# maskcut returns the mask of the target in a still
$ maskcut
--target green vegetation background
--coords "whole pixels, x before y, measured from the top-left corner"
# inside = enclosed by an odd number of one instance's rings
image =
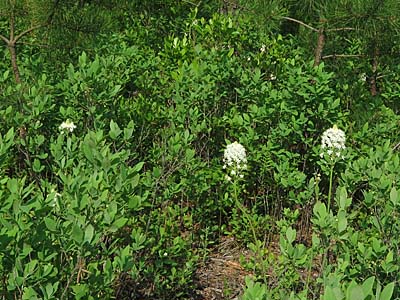
[[[224,236],[232,236],[250,255],[242,257],[242,264],[253,276],[248,278],[240,299],[379,299],[399,299],[400,231],[400,173],[399,158],[400,142],[399,1],[219,1],[93,1],[1,0],[0,9],[0,161],[0,299],[196,299],[195,271]],[[346,150],[343,160],[328,165],[320,156],[321,133],[335,124],[347,133]],[[223,166],[224,147],[236,140],[247,150],[248,167],[242,180],[226,181]],[[77,125],[73,132],[61,131],[59,125],[68,120]]]

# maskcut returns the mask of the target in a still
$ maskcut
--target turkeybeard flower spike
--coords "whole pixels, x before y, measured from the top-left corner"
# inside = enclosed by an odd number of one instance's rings
[[[246,169],[247,167],[246,149],[240,144],[236,142],[233,143],[228,145],[227,146],[224,152],[224,156],[223,160],[224,164],[223,168],[228,169],[229,173],[232,176],[238,176],[239,178],[243,178],[243,176],[242,171]],[[229,180],[231,178],[228,176]]]
[[[321,147],[322,151],[321,156],[322,158],[326,154],[332,159],[339,158],[343,158],[342,152],[346,148],[345,146],[346,136],[345,138],[345,133],[335,125],[333,127],[326,130],[322,135]]]
[[[70,131],[68,132],[73,132],[73,131],[76,127],[76,125],[68,119],[67,120],[67,121],[61,123],[61,126],[60,124],[59,128],[62,132],[62,133],[66,131],[66,132]]]

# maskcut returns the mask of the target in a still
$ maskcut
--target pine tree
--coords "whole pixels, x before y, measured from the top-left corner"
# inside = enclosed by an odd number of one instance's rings
[[[5,0],[0,2],[0,20],[8,24],[8,33],[4,34],[0,31],[0,38],[5,44],[10,54],[11,63],[12,69],[16,83],[21,83],[21,81],[17,57],[17,46],[23,38],[40,28],[46,27],[50,24],[54,9],[56,8],[58,1],[40,0]]]
[[[69,46],[68,50],[77,45],[80,41],[84,42],[88,40],[88,36],[96,36],[105,29],[117,29],[118,16],[124,13],[129,1],[122,1],[115,0],[111,1],[69,0],[2,0],[0,3],[0,24],[7,24],[3,27],[0,27],[0,39],[8,49],[10,56],[10,60],[15,82],[20,84],[22,80],[19,69],[17,50],[22,44],[22,40],[28,36],[34,34],[40,44],[48,46],[51,50],[63,48],[63,46]]]
[[[330,58],[342,58],[363,57],[370,61],[371,71],[369,75],[371,95],[377,95],[377,72],[383,53],[391,53],[394,46],[399,41],[400,21],[400,1],[396,0],[278,0],[254,0],[252,1],[241,1],[241,5],[246,8],[259,19],[265,21],[276,19],[281,21],[283,32],[288,32],[301,37],[305,31],[314,33],[315,45],[313,51],[314,66],[319,65],[322,60]],[[363,54],[343,54],[337,45],[343,45],[343,41],[349,37],[360,40],[363,48]],[[325,53],[328,45],[331,53]]]

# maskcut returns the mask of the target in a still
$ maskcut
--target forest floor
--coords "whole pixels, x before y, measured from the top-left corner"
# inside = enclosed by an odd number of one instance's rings
[[[241,258],[250,256],[250,252],[238,244],[233,237],[224,237],[219,244],[210,254],[205,263],[201,264],[196,273],[196,279],[198,287],[196,291],[197,299],[206,300],[237,300],[244,289],[245,285],[245,277],[253,275],[240,264]]]

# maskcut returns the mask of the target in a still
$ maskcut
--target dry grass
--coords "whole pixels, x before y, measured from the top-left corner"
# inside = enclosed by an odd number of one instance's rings
[[[243,255],[247,257],[250,253],[237,243],[233,237],[224,237],[220,244],[213,251],[205,263],[199,267],[196,273],[196,279],[198,287],[197,293],[200,297],[200,299],[209,300],[233,300],[237,299],[244,289],[244,278],[249,275],[253,275],[249,271],[245,270],[240,263],[240,257]]]

